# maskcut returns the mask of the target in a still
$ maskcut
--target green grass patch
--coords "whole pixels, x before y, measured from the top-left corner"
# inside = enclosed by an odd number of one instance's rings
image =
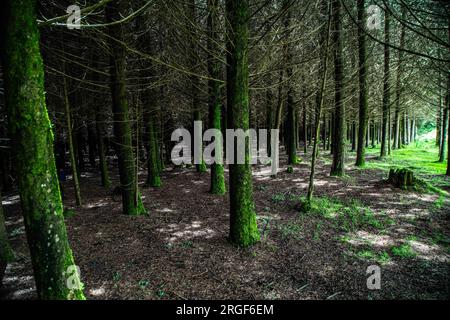
[[[358,200],[354,200],[347,202],[343,202],[333,198],[323,197],[314,197],[308,204],[305,198],[301,198],[296,208],[304,214],[318,216],[334,220],[336,227],[345,231],[354,231],[358,229],[373,229],[382,230],[395,222],[385,215],[376,215],[373,211]]]
[[[405,259],[409,258],[413,258],[417,255],[416,254],[411,247],[412,246],[408,243],[405,243],[399,246],[395,246],[391,248],[391,252],[394,256]]]
[[[400,149],[391,151],[391,155],[383,159],[368,160],[365,167],[362,169],[378,169],[386,171],[393,167],[401,167],[410,169],[422,179],[433,187],[446,187],[450,186],[450,182],[446,179],[445,175],[447,166],[446,162],[438,163],[439,154],[439,150],[436,146],[433,140],[419,141]],[[379,147],[366,149],[366,155],[379,155],[380,151]],[[435,192],[437,190],[430,190]]]
[[[365,250],[361,250],[356,253],[356,257],[362,260],[376,261],[377,262],[381,264],[389,263],[391,260],[390,254],[385,251],[378,253],[372,250],[367,249]]]
[[[279,226],[279,230],[283,239],[292,239],[299,240],[303,237],[301,235],[302,227],[300,224],[292,222]]]

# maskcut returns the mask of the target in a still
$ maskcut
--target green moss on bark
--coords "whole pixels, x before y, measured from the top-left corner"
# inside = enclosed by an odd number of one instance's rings
[[[227,17],[229,22],[228,27],[229,40],[227,44],[228,53],[227,56],[227,68],[228,126],[233,129],[241,128],[245,131],[249,128],[248,65],[248,41],[249,33],[248,29],[249,9],[249,4],[247,0],[226,0]],[[253,198],[252,176],[249,156],[248,138],[246,142],[245,164],[230,164],[229,168],[230,172],[230,233],[229,238],[232,243],[244,247],[250,246],[260,240],[259,232],[257,227],[255,209]]]
[[[84,299],[83,291],[79,287],[71,288],[67,285],[68,276],[67,271],[74,263],[67,237],[63,214],[63,210],[55,164],[53,149],[53,134],[46,107],[44,88],[44,69],[39,47],[39,34],[36,20],[35,7],[36,1],[28,0],[10,0],[5,3],[2,9],[5,16],[1,19],[4,24],[2,44],[6,100],[10,129],[10,135],[14,140],[14,148],[21,204],[34,273],[38,296],[42,299]]]

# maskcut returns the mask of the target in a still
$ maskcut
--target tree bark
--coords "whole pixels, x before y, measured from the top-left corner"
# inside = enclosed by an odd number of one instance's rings
[[[11,136],[14,140],[15,164],[17,168],[20,199],[34,274],[38,297],[42,299],[85,299],[80,285],[68,286],[66,281],[73,280],[79,284],[79,274],[71,271],[74,267],[74,261],[67,237],[53,149],[53,133],[46,106],[44,84],[44,69],[39,46],[39,34],[35,10],[36,0],[10,0],[3,4],[2,13],[2,54],[4,70],[5,96]]]
[[[14,254],[12,250],[9,242],[5,224],[5,220],[3,210],[1,192],[0,195],[0,288],[1,286],[5,270],[8,263],[14,261]]]
[[[335,80],[335,113],[334,132],[333,136],[334,140],[333,147],[333,159],[331,171],[331,176],[343,176],[345,170],[344,167],[345,149],[344,151],[345,125],[345,109],[343,96],[344,92],[343,77],[342,44],[341,8],[341,4],[340,0],[332,0],[333,30],[334,56]]]
[[[109,26],[109,34],[115,38],[110,39],[110,45],[112,49],[112,54],[110,58],[111,70],[111,86],[112,102],[114,121],[114,131],[116,147],[119,161],[119,171],[122,194],[123,213],[127,215],[140,215],[146,213],[140,194],[137,187],[136,164],[133,151],[131,127],[129,117],[129,110],[127,98],[126,87],[125,66],[126,54],[124,46],[120,42],[124,42],[124,29],[123,24],[114,24]],[[107,21],[110,23],[120,19],[120,12],[119,8],[114,6],[123,6],[125,0],[120,0],[114,4],[108,3],[106,10]]]
[[[81,194],[79,179],[78,165],[76,161],[74,145],[73,140],[73,126],[71,118],[71,110],[69,102],[66,76],[64,74],[63,84],[64,88],[63,92],[64,96],[65,114],[66,118],[67,134],[68,139],[70,160],[72,172],[74,187],[76,203],[77,207],[82,205]]]
[[[218,26],[219,21],[217,16],[218,4],[218,0],[207,0],[208,12],[208,68],[209,74],[212,79],[208,82],[209,88],[209,126],[222,132],[221,94],[220,83],[213,79],[219,79],[221,73],[220,66],[220,61],[216,58],[220,53],[217,45],[220,41]],[[223,160],[221,164],[216,162],[211,165],[211,172],[210,193],[221,195],[226,193]],[[220,141],[215,141],[216,145],[215,154],[216,160],[223,158],[223,139],[216,137]],[[270,117],[270,110],[267,115]]]
[[[230,129],[241,129],[245,131],[249,129],[249,116],[248,93],[249,80],[248,61],[248,42],[249,32],[248,28],[249,12],[249,5],[248,0],[226,0],[227,24],[228,28],[227,33],[228,37],[227,46],[227,79],[228,125]],[[246,247],[251,245],[259,241],[260,237],[256,221],[255,207],[253,197],[252,175],[251,170],[248,140],[247,138],[245,154],[245,164],[229,164],[230,188],[230,233],[229,238],[231,242],[239,246]]]
[[[390,18],[389,13],[385,11],[384,38],[385,43],[384,48],[384,67],[383,90],[383,100],[382,117],[381,144],[380,157],[383,158],[387,156],[388,150],[388,144],[390,140],[389,133],[389,124],[390,102],[390,48],[388,44],[390,41]]]

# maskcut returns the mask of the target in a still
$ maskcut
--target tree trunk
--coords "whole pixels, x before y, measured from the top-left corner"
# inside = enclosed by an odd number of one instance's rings
[[[208,67],[209,75],[213,79],[209,81],[209,127],[222,131],[221,96],[220,83],[214,79],[219,79],[221,74],[221,65],[217,58],[219,56],[220,52],[216,45],[220,42],[218,27],[218,22],[219,22],[217,14],[218,6],[218,0],[207,0],[208,12]],[[211,176],[210,193],[221,195],[226,193],[223,161],[217,164],[217,159],[223,159],[223,139],[216,137],[220,141],[215,141],[216,143],[215,155],[216,161],[211,166]],[[270,117],[270,104],[267,116]]]
[[[147,185],[151,187],[159,188],[161,185],[160,173],[160,169],[158,163],[160,162],[159,155],[159,150],[154,121],[154,113],[150,112],[150,113],[147,117],[147,174]]]
[[[284,21],[285,45],[283,46],[284,54],[284,59],[287,67],[286,72],[287,79],[286,86],[287,98],[286,102],[287,106],[287,116],[286,127],[287,147],[286,149],[288,157],[288,165],[297,164],[297,159],[295,129],[296,122],[295,119],[295,113],[293,93],[292,82],[291,78],[293,73],[292,68],[292,58],[291,47],[289,43],[290,39],[291,10],[287,9],[287,11],[284,16]],[[285,0],[283,3],[283,6],[287,7],[289,2]]]
[[[12,250],[9,242],[7,233],[5,225],[5,220],[3,210],[1,192],[0,194],[0,287],[1,287],[4,274],[7,264],[14,261],[14,254]]]
[[[401,83],[403,72],[403,59],[404,53],[402,50],[398,50],[398,63],[396,85],[395,111],[394,126],[394,142],[393,149],[400,149],[400,121],[401,107],[401,103],[402,83]],[[401,28],[400,43],[400,48],[404,48],[405,38],[405,27],[403,24]],[[402,6],[402,14],[404,18],[406,11],[405,6]]]
[[[307,114],[306,105],[304,105],[303,108],[303,150],[305,155],[307,152],[307,137],[308,133],[307,124]]]
[[[341,4],[340,0],[332,0],[333,28],[334,57],[335,71],[335,116],[333,153],[333,159],[331,171],[331,176],[343,176],[344,172],[344,164],[345,152],[344,148],[345,126],[345,109],[343,95],[344,94],[343,79],[342,43],[341,11]]]
[[[2,43],[6,105],[10,124],[10,135],[14,140],[15,164],[17,168],[19,191],[22,209],[38,297],[42,299],[84,299],[78,273],[74,271],[74,262],[68,242],[64,220],[62,203],[59,189],[53,149],[53,133],[46,106],[44,84],[44,69],[39,47],[39,34],[35,9],[36,0],[10,0],[3,3],[2,18],[4,25]],[[68,280],[76,280],[74,286],[68,286]]]
[[[319,137],[320,127],[320,119],[323,107],[324,93],[326,83],[328,63],[328,53],[330,33],[331,21],[331,7],[327,11],[326,3],[322,3],[322,8],[323,13],[328,12],[328,22],[326,26],[326,31],[321,33],[321,37],[320,41],[321,45],[322,66],[319,70],[321,79],[321,84],[318,98],[318,102],[315,128],[314,137],[313,154],[312,152],[311,169],[307,197],[307,202],[310,202],[312,198],[314,190],[314,184],[315,170],[316,160],[318,152]]]
[[[446,157],[447,141],[447,130],[449,118],[449,106],[448,108],[449,103],[448,99],[448,95],[447,93],[446,101],[446,105],[444,109],[443,118],[442,128],[441,141],[442,141],[441,146],[439,150],[439,162],[444,162]]]
[[[63,82],[64,89],[63,91],[64,97],[65,113],[66,117],[67,135],[68,139],[70,160],[72,172],[74,187],[76,203],[77,207],[82,205],[81,197],[81,193],[79,181],[79,177],[78,166],[76,161],[72,130],[73,128],[71,117],[71,112],[68,95],[67,82],[66,76],[62,76],[64,77]]]
[[[388,44],[390,41],[390,18],[389,13],[385,10],[384,39],[385,44],[384,47],[384,66],[383,89],[382,128],[381,137],[381,144],[380,157],[385,158],[388,152],[389,134],[389,124],[390,102],[390,48]]]
[[[88,125],[88,139],[89,157],[89,161],[91,168],[95,168],[96,166],[97,143],[96,141],[97,137],[96,136],[95,125],[95,121],[92,115],[90,115],[90,117]]]
[[[133,152],[132,135],[129,117],[129,110],[126,92],[126,85],[125,66],[126,54],[125,49],[122,44],[113,39],[124,42],[124,35],[123,24],[114,24],[109,26],[109,34],[113,36],[110,40],[110,45],[112,49],[112,54],[110,58],[111,68],[111,88],[114,122],[114,129],[116,148],[118,154],[119,164],[119,171],[122,194],[123,213],[127,215],[138,215],[146,213],[137,187],[136,164]],[[120,14],[121,10],[114,6],[123,6],[125,0],[121,0],[114,4],[108,3],[106,10],[107,21],[110,23],[121,18]]]
[[[107,149],[105,145],[105,116],[102,111],[102,101],[95,96],[93,101],[94,105],[95,119],[95,129],[97,140],[97,149],[99,157],[99,165],[101,177],[101,185],[104,187],[110,187],[110,180],[108,171],[107,154],[106,155]],[[94,55],[93,59],[95,64],[95,69],[99,68],[98,57]],[[98,72],[94,72],[93,77],[94,81],[100,81]]]
[[[360,24],[358,30],[358,45],[359,67],[359,123],[358,138],[357,151],[356,166],[361,167],[365,166],[365,141],[367,133],[368,113],[368,106],[366,80],[367,67],[366,60],[366,39],[365,30],[363,29],[366,22],[365,15],[365,0],[357,0],[358,20]]]
[[[202,121],[202,116],[200,100],[199,98],[200,94],[200,82],[198,76],[195,74],[200,73],[198,71],[198,65],[199,61],[197,44],[199,41],[196,34],[197,30],[192,26],[195,26],[197,22],[196,1],[194,0],[190,0],[188,6],[188,15],[191,22],[192,20],[192,25],[189,25],[188,28],[191,34],[190,45],[190,53],[189,61],[191,70],[194,74],[191,77],[191,91],[192,99],[193,121]],[[203,144],[202,133],[199,137],[199,141],[194,141],[194,135],[192,135],[193,139],[192,141],[195,149],[194,153],[201,155],[201,163],[195,165],[196,171],[202,173],[207,171],[206,165],[203,160]]]
[[[249,32],[248,28],[249,12],[249,5],[248,0],[226,0],[227,24],[228,28],[227,33],[228,37],[227,46],[227,79],[228,125],[230,129],[242,129],[245,131],[249,129],[249,117],[248,94],[249,79],[248,62],[248,42]],[[252,245],[260,239],[259,233],[256,221],[255,207],[253,197],[252,175],[249,160],[249,147],[247,138],[245,154],[245,164],[229,164],[230,188],[230,234],[229,238],[232,243],[244,247]]]

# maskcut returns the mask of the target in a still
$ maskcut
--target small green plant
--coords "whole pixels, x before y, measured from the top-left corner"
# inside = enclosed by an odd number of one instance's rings
[[[163,284],[158,286],[158,290],[155,293],[158,298],[162,298],[167,295],[166,294],[166,293],[164,289],[165,285]]]
[[[139,287],[143,290],[148,286],[149,282],[148,280],[140,280],[139,283]]]
[[[113,277],[113,281],[117,282],[121,280],[121,273],[116,271],[115,273],[114,271]]]
[[[410,244],[408,243],[406,243],[399,246],[396,246],[392,247],[391,251],[394,256],[401,258],[412,258],[416,256],[416,254],[412,249]]]
[[[380,254],[379,255],[377,261],[379,261],[381,264],[388,263],[391,259],[389,255],[386,251],[384,251]]]
[[[271,201],[275,203],[277,203],[284,202],[286,199],[285,195],[281,193],[279,194],[277,194],[273,195]]]
[[[315,227],[314,234],[313,238],[315,239],[313,240],[318,240],[320,239],[322,224],[322,222],[318,222]]]
[[[356,253],[357,257],[363,259],[375,259],[376,255],[375,253],[369,250],[363,250]]]
[[[287,169],[287,173],[291,174],[292,172],[293,174],[294,170],[292,166],[288,166]]]
[[[445,197],[441,194],[437,200],[435,200],[434,205],[435,208],[437,209],[441,209],[443,206],[445,202]]]
[[[377,253],[372,250],[362,250],[356,253],[356,255],[359,259],[368,260],[373,260],[381,264],[383,264],[388,263],[391,259],[389,255],[386,251],[382,251],[381,253]]]
[[[186,240],[182,242],[181,245],[184,248],[192,248],[194,246],[193,242],[189,240]]]

